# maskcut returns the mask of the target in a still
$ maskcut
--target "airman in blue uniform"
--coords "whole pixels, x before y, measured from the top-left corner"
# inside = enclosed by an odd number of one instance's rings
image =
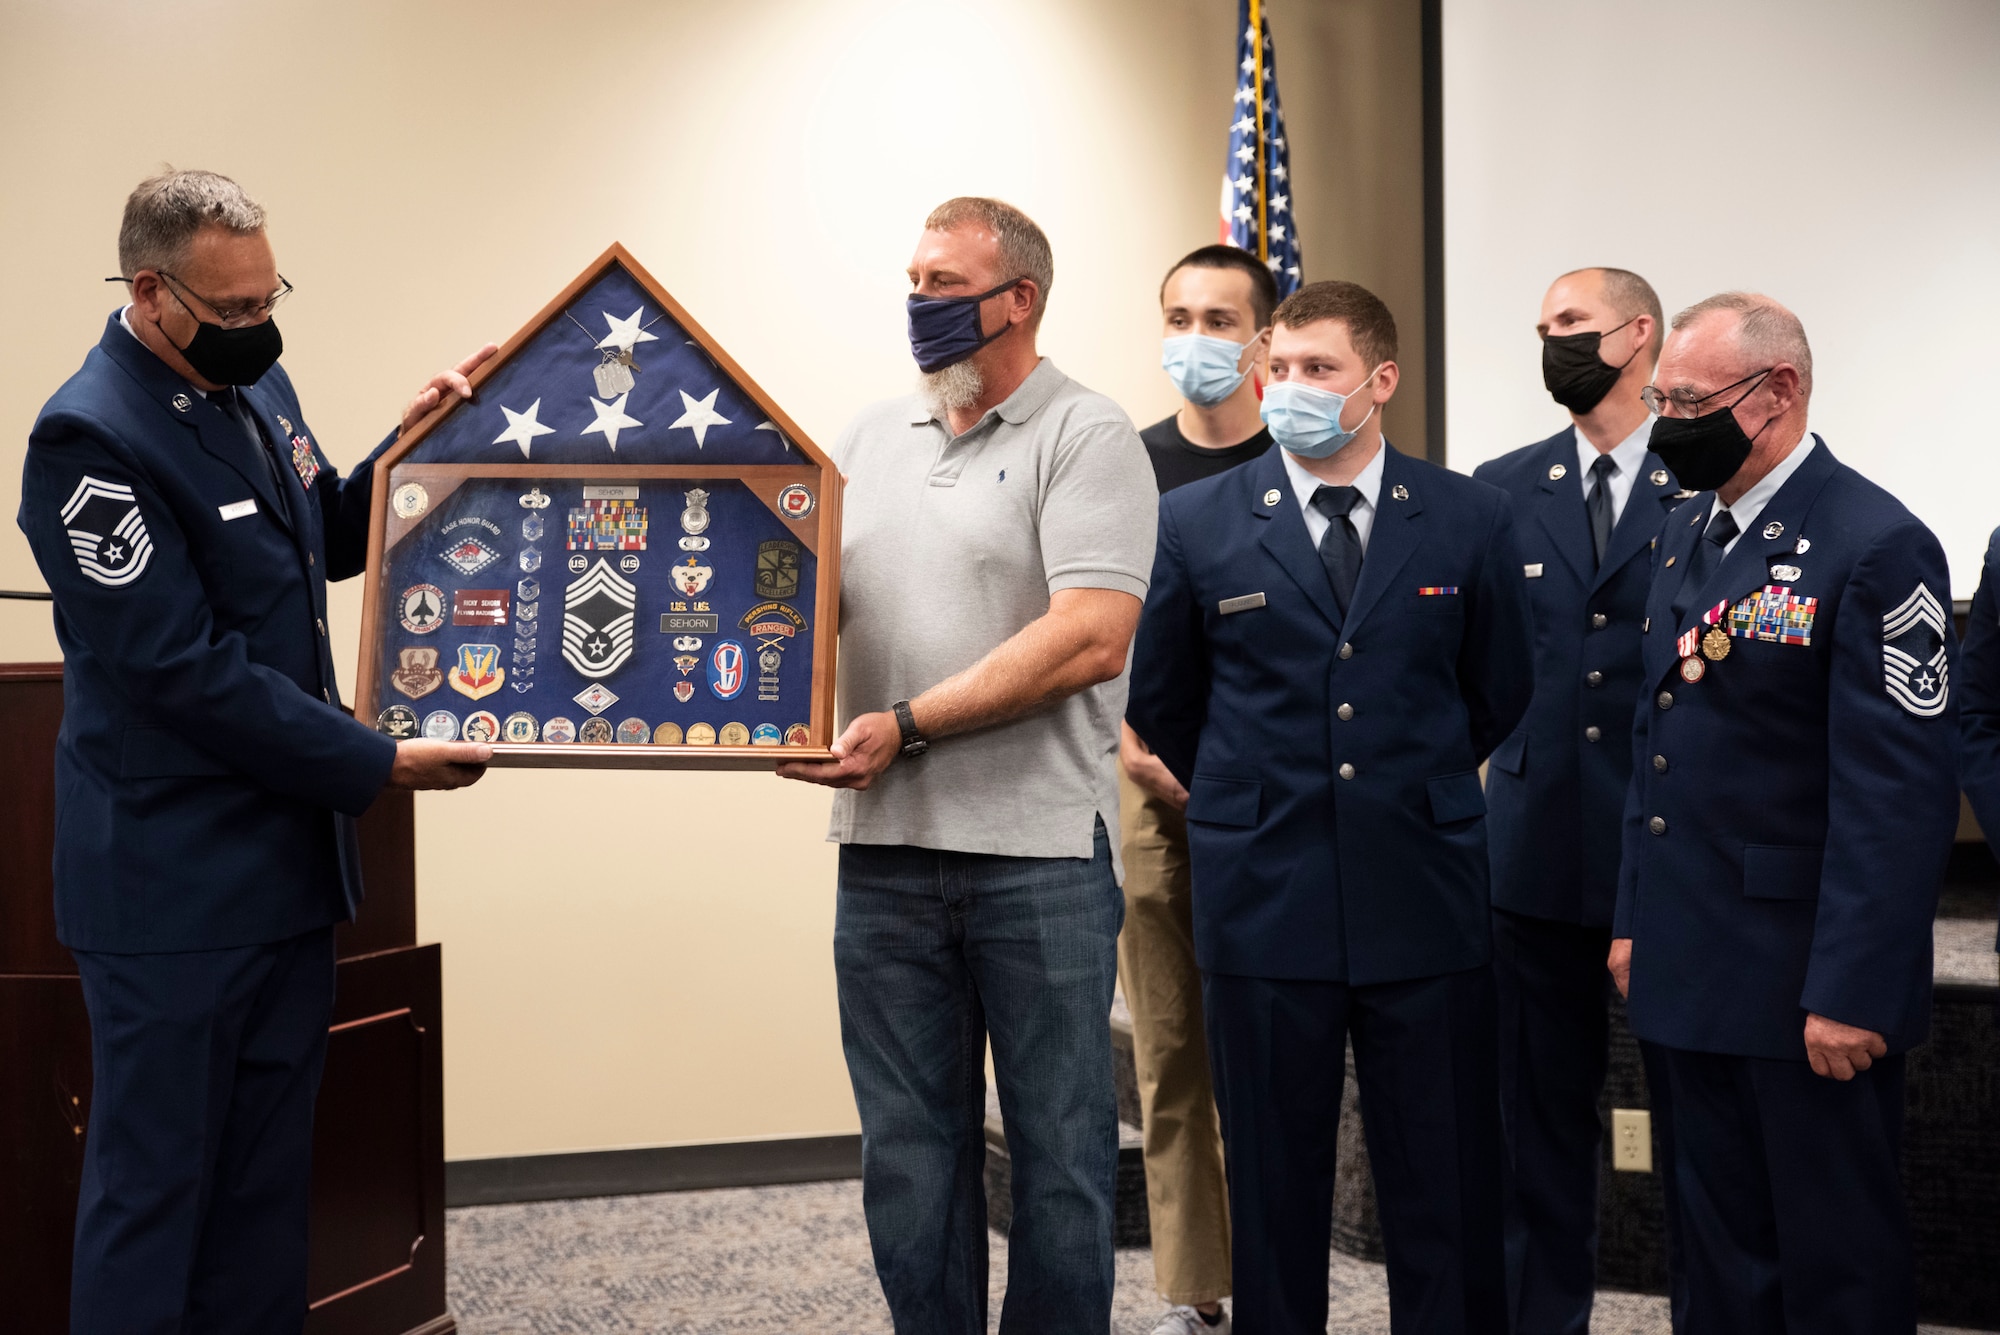
[[[326,584],[365,568],[372,459],[343,481],[320,450],[283,368],[272,310],[286,293],[257,207],[234,182],[209,172],[169,172],[141,183],[126,205],[119,254],[133,302],[109,317],[99,344],[43,409],[30,435],[19,520],[52,593],[65,666],[65,705],[57,752],[56,920],[81,976],[92,1032],[93,1082],[74,1250],[72,1332],[299,1331],[306,1313],[307,1196],[313,1111],[334,995],[333,925],[353,917],[362,895],[354,821],[386,786],[450,789],[475,781],[490,750],[470,743],[391,739],[341,710],[328,636]],[[448,394],[470,394],[465,376],[492,348],[434,379],[404,413],[408,427]]]
[[[1807,427],[1812,357],[1798,318],[1768,297],[1728,292],[1676,315],[1647,401],[1659,416],[1650,445],[1696,496],[1671,514],[1655,551],[1641,650],[1645,688],[1634,718],[1634,757],[1610,960],[1638,1037],[1662,1046],[1671,1085],[1691,1331],[1833,1335],[1914,1328],[1914,1260],[1898,1170],[1906,1052],[1928,1036],[1933,914],[1958,815],[1956,663],[1945,558],[1936,537],[1897,500],[1839,461]]]

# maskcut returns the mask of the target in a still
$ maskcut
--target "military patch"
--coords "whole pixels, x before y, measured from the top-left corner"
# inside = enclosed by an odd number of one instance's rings
[[[321,470],[310,441],[304,435],[293,435],[290,441],[293,465],[305,489],[309,492]]]
[[[707,678],[709,688],[717,699],[731,700],[742,691],[746,677],[743,646],[732,640],[722,640],[710,651]]]
[[[561,716],[549,719],[542,727],[542,741],[547,744],[569,744],[576,740],[576,727],[572,720]]]
[[[584,721],[578,731],[578,741],[587,744],[611,744],[614,740],[614,731],[610,721],[600,718],[591,718]]]
[[[1910,596],[1883,617],[1885,684],[1889,696],[1911,714],[1921,717],[1934,717],[1944,712],[1948,699],[1948,622],[1945,610],[1926,585],[1920,582]]]
[[[501,649],[497,644],[472,643],[458,646],[457,660],[448,677],[452,689],[475,700],[497,692],[505,682],[506,670],[500,666]]]
[[[414,710],[404,705],[392,705],[379,712],[377,726],[379,731],[392,738],[400,740],[419,736],[419,722]]]
[[[536,742],[539,731],[537,720],[530,714],[518,711],[511,714],[503,721],[501,732],[502,739],[511,744],[527,744]]]
[[[698,564],[698,557],[691,555],[684,562],[672,568],[671,576],[674,586],[686,597],[692,598],[700,595],[709,587],[713,574],[712,567]]]
[[[801,520],[811,513],[815,505],[815,499],[811,490],[803,484],[792,484],[782,488],[777,497],[777,507],[782,515],[791,520]]]
[[[621,698],[600,683],[593,683],[571,698],[593,715],[600,714]]]
[[[564,595],[563,658],[585,678],[602,679],[623,666],[632,655],[637,588],[615,572],[601,556],[586,576],[571,583]]]
[[[809,744],[810,734],[806,725],[802,723],[795,723],[787,728],[784,738],[784,744],[790,746],[804,746]]]
[[[688,703],[693,697],[695,688],[691,681],[681,681],[673,684],[672,691],[677,701],[683,704]]]
[[[801,564],[799,544],[784,540],[760,542],[756,556],[754,590],[756,598],[769,600],[788,599],[796,596],[799,584]]]
[[[448,710],[436,710],[425,716],[422,727],[423,737],[434,740],[456,740],[459,734],[460,722],[457,716]]]
[[[718,733],[718,744],[726,746],[746,746],[750,744],[750,732],[747,726],[739,722],[725,723]]]
[[[487,568],[499,559],[499,553],[476,536],[466,535],[439,554],[445,561],[464,575],[471,575]]]
[[[393,511],[400,518],[407,520],[418,518],[428,510],[430,503],[427,491],[421,484],[411,482],[397,486],[391,497]]]
[[[141,576],[149,563],[153,547],[132,487],[124,484],[102,481],[85,474],[60,512],[81,573],[88,579],[108,587],[127,587]]]
[[[399,667],[391,673],[391,685],[399,692],[412,699],[420,698],[436,690],[443,682],[443,673],[437,667],[438,649],[434,647],[403,648],[399,652]]]
[[[451,623],[456,626],[476,626],[495,627],[507,625],[511,591],[503,589],[463,589],[453,590]]]
[[[618,744],[647,744],[651,737],[651,729],[642,719],[634,717],[625,719],[618,724],[615,735]]]
[[[444,595],[440,587],[430,584],[418,584],[407,589],[402,593],[400,620],[406,630],[416,634],[427,634],[435,631],[444,623],[443,610]]]
[[[677,746],[683,744],[683,734],[679,725],[672,722],[662,722],[653,728],[653,741],[655,745],[668,746]]]
[[[782,733],[777,725],[769,723],[760,723],[751,731],[751,745],[762,746],[779,746],[782,741]]]
[[[463,722],[461,734],[463,740],[471,742],[491,742],[497,739],[500,733],[501,725],[495,714],[490,711],[480,710],[469,714]]]
[[[716,740],[716,732],[712,725],[704,722],[698,722],[689,726],[685,736],[685,745],[714,745]]]

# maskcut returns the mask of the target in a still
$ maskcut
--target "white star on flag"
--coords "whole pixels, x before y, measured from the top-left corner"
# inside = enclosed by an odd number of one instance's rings
[[[784,435],[781,429],[775,422],[767,420],[758,425],[755,430],[772,432],[778,435],[781,443],[789,453],[791,447],[790,442]]]
[[[624,320],[614,317],[607,312],[601,312],[611,331],[595,345],[600,349],[612,349],[630,353],[639,341],[656,341],[657,337],[639,328],[639,321],[643,314],[643,307]]]
[[[620,432],[623,428],[642,426],[642,422],[628,415],[624,411],[629,395],[629,391],[608,405],[592,398],[588,401],[596,415],[595,422],[583,429],[582,434],[600,433],[606,437],[611,449],[615,452]]]
[[[712,426],[730,424],[730,420],[721,416],[713,410],[719,391],[712,390],[704,399],[696,400],[685,391],[679,391],[685,410],[681,417],[672,423],[669,429],[686,428],[693,431],[698,448],[704,447],[706,430]]]
[[[525,412],[516,412],[501,405],[507,420],[507,428],[491,443],[496,444],[511,442],[518,444],[525,459],[531,457],[530,447],[533,437],[543,434],[553,434],[554,429],[540,424],[537,417],[540,401],[538,397]]]
[[[1283,193],[1272,194],[1270,201],[1270,206],[1273,212],[1282,213],[1288,210],[1288,196]]]

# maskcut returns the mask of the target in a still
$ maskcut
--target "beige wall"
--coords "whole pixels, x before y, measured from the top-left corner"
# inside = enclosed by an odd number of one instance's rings
[[[163,161],[232,173],[269,207],[281,268],[299,290],[283,314],[290,368],[319,439],[343,467],[365,455],[425,374],[485,339],[504,339],[612,239],[623,241],[822,444],[863,400],[903,391],[912,374],[902,330],[901,274],[925,209],[951,193],[994,193],[1026,207],[1051,233],[1058,270],[1043,346],[1069,373],[1117,398],[1143,424],[1175,402],[1157,367],[1157,282],[1171,258],[1213,238],[1233,64],[1234,0],[1015,0],[1011,3],[453,4],[356,0],[338,5],[0,0],[0,241],[9,319],[0,322],[0,511],[14,515],[23,441],[39,405],[81,359],[113,305],[117,213],[132,183]],[[420,934],[444,943],[448,1148],[451,1158],[852,1130],[856,1122],[839,1050],[830,950],[833,866],[823,794],[762,776],[640,776],[497,772],[471,793],[419,799]],[[1389,418],[1392,435],[1422,449],[1416,6],[1389,0],[1272,0],[1308,276],[1349,276],[1377,287],[1404,321],[1406,386]],[[46,606],[0,603],[0,659],[55,657]],[[0,588],[41,587],[12,522],[0,526]],[[347,585],[334,603],[351,664],[359,589]]]

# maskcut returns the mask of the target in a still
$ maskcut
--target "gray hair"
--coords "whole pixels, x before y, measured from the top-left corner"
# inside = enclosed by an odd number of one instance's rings
[[[267,213],[232,179],[210,171],[178,170],[169,167],[139,183],[126,202],[118,240],[120,272],[128,279],[143,269],[173,269],[183,264],[195,235],[205,226],[216,225],[238,234],[256,233],[265,227]]]
[[[1802,323],[1794,313],[1765,295],[1732,290],[1712,296],[1677,313],[1671,327],[1677,332],[1713,311],[1728,311],[1737,314],[1736,338],[1738,347],[1747,359],[1767,365],[1789,363],[1798,369],[1801,396],[1809,399],[1812,388],[1812,355]]]
[[[996,198],[955,197],[936,207],[925,220],[925,230],[948,232],[969,223],[984,227],[997,236],[1000,263],[1011,277],[1025,277],[1036,283],[1037,293],[1029,319],[1030,328],[1039,325],[1053,281],[1053,262],[1050,244],[1042,229],[1022,211]]]

